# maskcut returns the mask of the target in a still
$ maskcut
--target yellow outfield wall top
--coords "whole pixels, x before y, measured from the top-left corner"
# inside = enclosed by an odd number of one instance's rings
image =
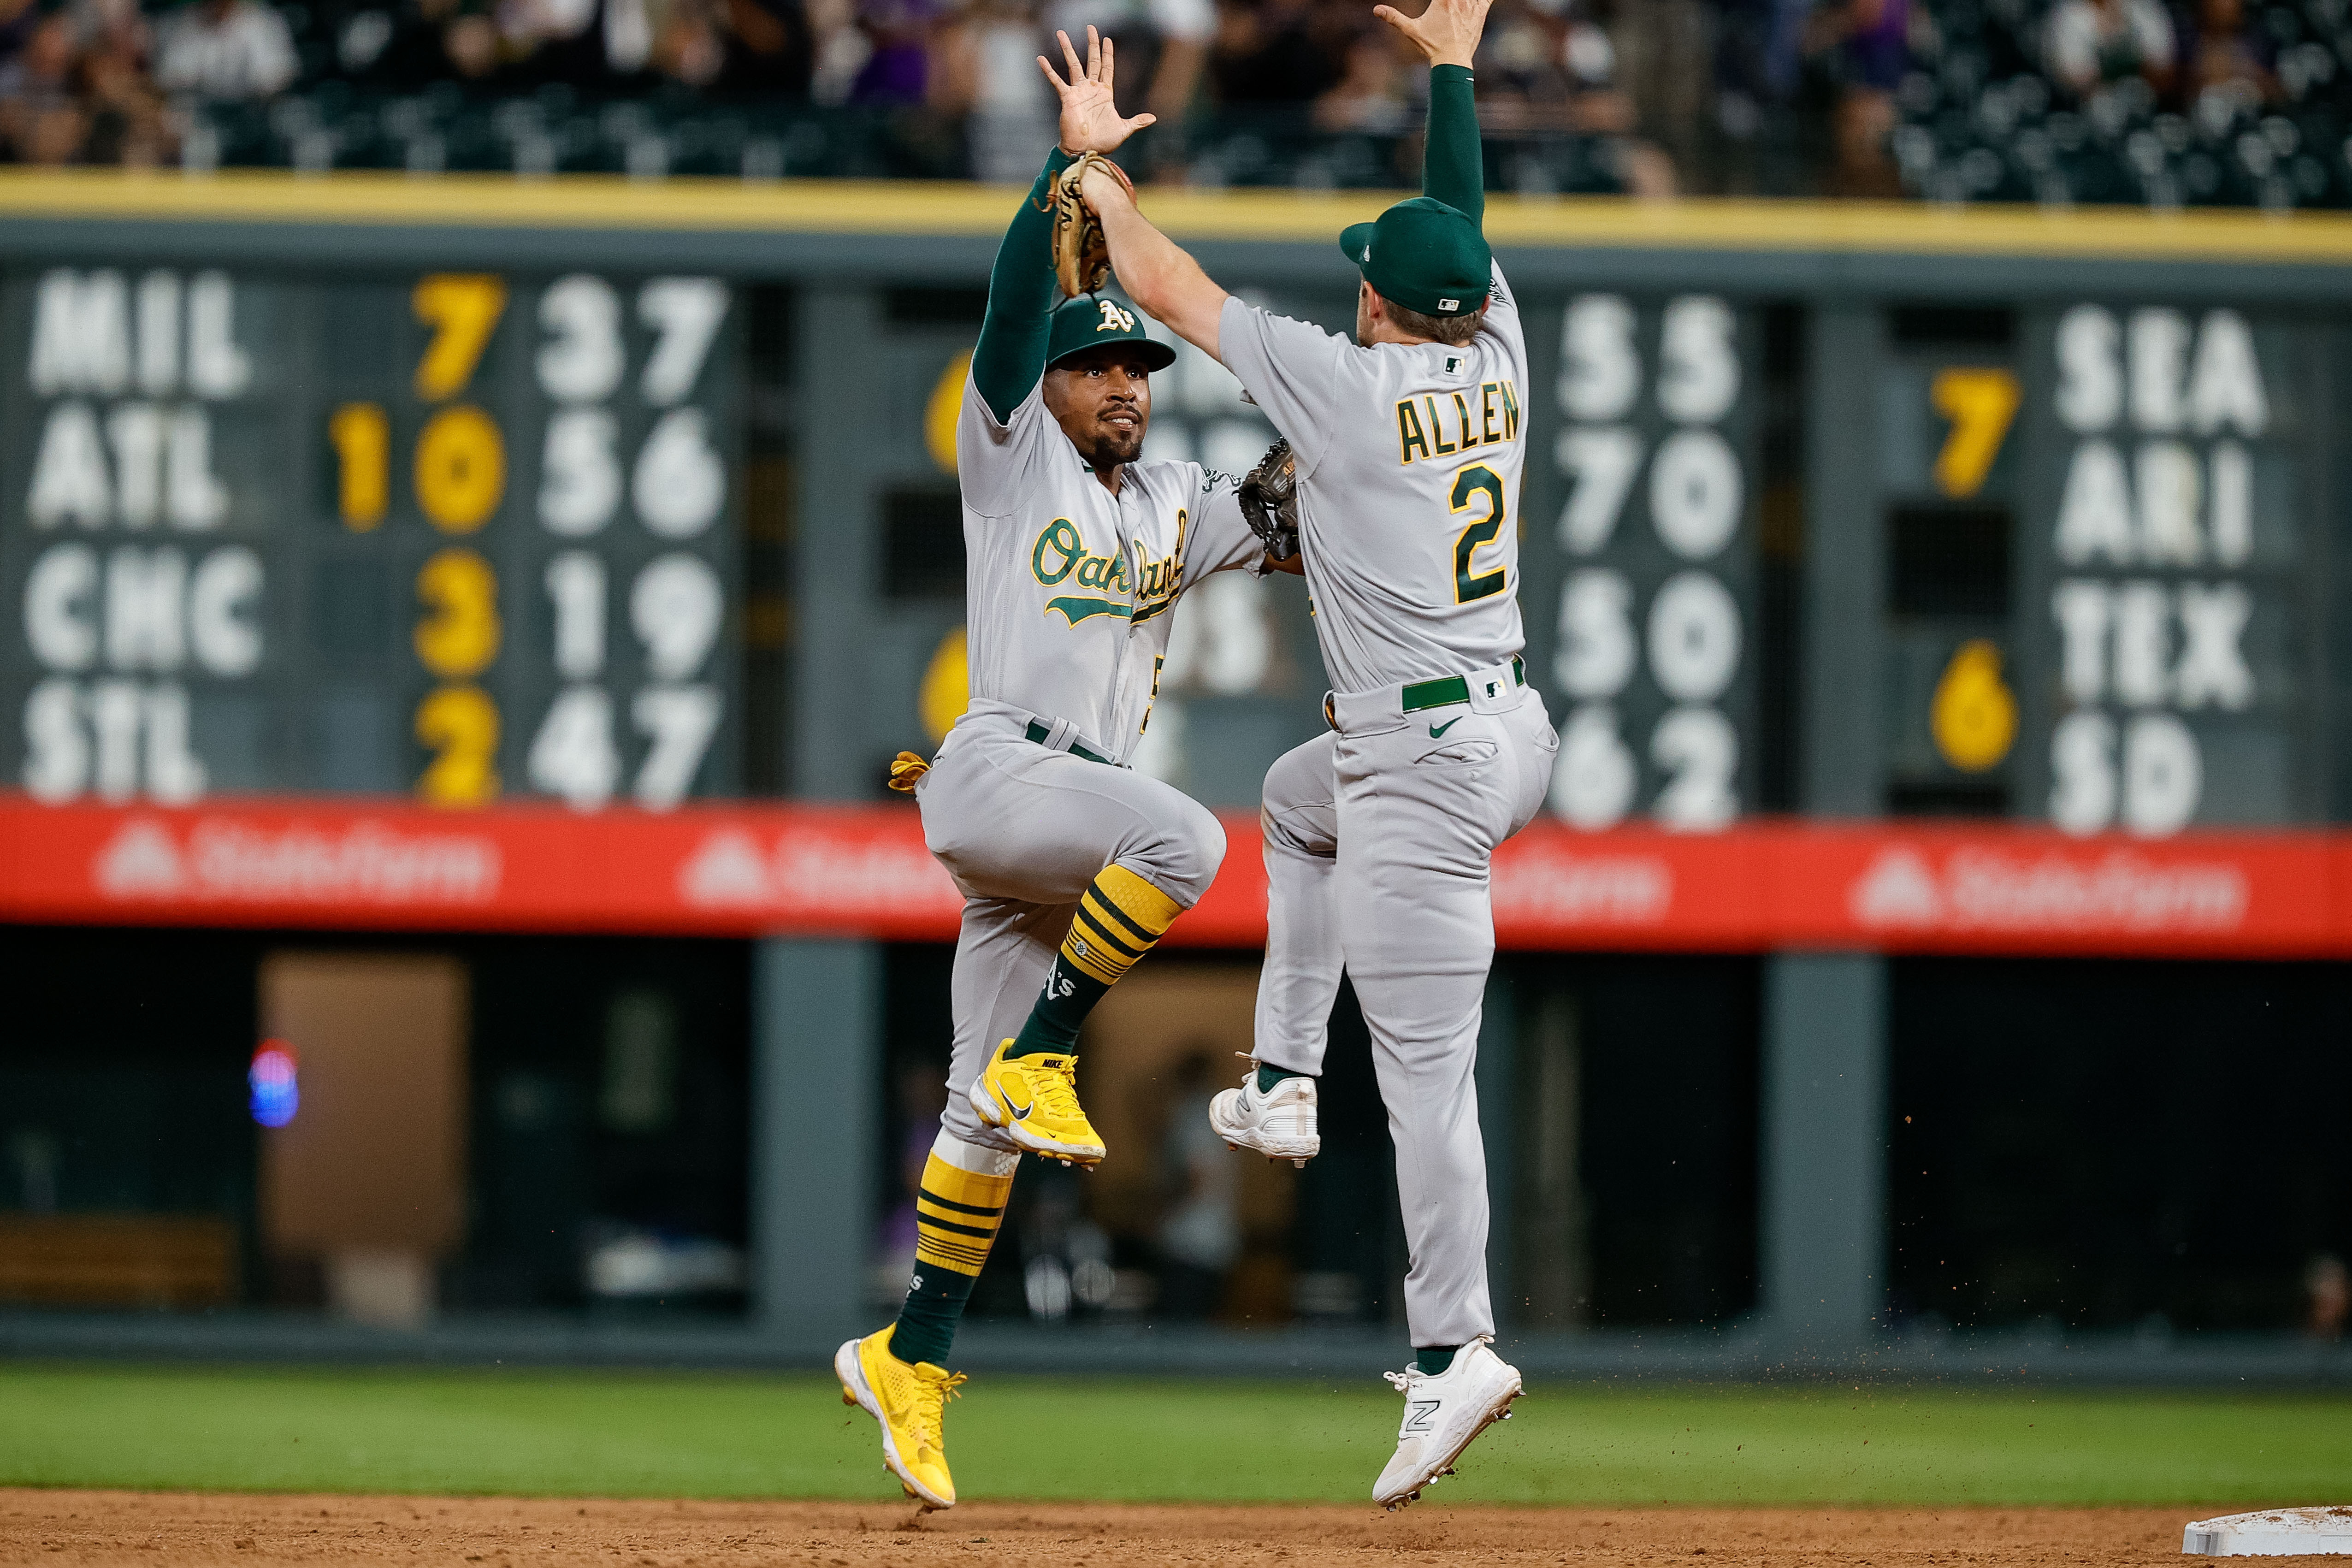
[[[0,170],[0,219],[72,219],[828,233],[907,237],[993,236],[1002,232],[1017,195],[1012,188],[930,182],[787,181],[754,184],[709,177],[638,183],[616,176],[572,175],[528,181],[502,175],[408,176],[398,173],[352,172],[308,176],[275,170],[208,174]],[[1485,228],[1496,245],[1730,251],[1969,255],[2321,265],[2352,263],[2352,214],[2076,209],[1693,198],[1658,203],[1604,197],[1526,198],[1498,195],[1488,202]],[[1145,211],[1179,238],[1330,242],[1343,225],[1373,216],[1400,193],[1147,188]]]

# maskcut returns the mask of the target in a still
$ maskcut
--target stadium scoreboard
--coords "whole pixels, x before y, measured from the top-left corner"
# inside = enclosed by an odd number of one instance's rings
[[[2010,815],[2079,836],[2113,830],[2159,838],[2195,826],[2279,826],[2325,819],[2328,805],[2321,691],[2327,675],[2326,581],[2333,535],[2330,327],[2235,306],[2075,298],[2004,310],[1982,341],[1906,341],[1903,312],[1894,311],[1878,375],[1884,428],[1874,460],[1886,565],[1884,680],[1889,806]]]
[[[17,623],[0,664],[16,780],[36,799],[184,802],[223,790],[406,793],[451,807],[535,792],[591,810],[621,800],[660,811],[692,795],[734,793],[740,775],[737,641],[742,316],[730,284],[711,277],[438,273],[375,278],[67,266],[10,276],[0,289],[1,580]]]
[[[1827,302],[1686,266],[1679,287],[1592,286],[1531,266],[1518,289],[1530,354],[1519,521],[1528,660],[1563,737],[1550,812],[1577,831],[1644,824],[1703,837],[1804,796],[1767,799],[1765,716],[1794,695],[1870,742],[1880,809],[2137,835],[2326,821],[2336,799],[2325,694],[2337,662],[2329,597],[2341,419],[2333,320],[2255,300],[1986,290],[1980,307],[1865,300],[1875,335],[1790,357],[1786,345]],[[218,794],[402,794],[451,807],[542,796],[586,812],[741,795],[745,783],[745,429],[752,402],[748,277],[725,268],[427,270],[105,266],[87,258],[0,273],[0,767],[32,800],[183,803]],[[960,707],[961,646],[950,414],[973,328],[866,284],[882,369],[830,362],[820,332],[793,344],[796,549],[829,552],[822,592],[793,607],[798,676],[858,700],[825,708],[831,773],[794,752],[793,773],[818,795],[856,795]],[[1234,577],[1206,584],[1179,629],[1145,765],[1223,805],[1244,804],[1266,763],[1312,731],[1320,681],[1304,595]],[[1767,635],[1764,500],[1858,494],[1865,505],[1804,504],[1806,573],[1847,557],[1870,562],[1874,668],[1775,668],[1803,639]],[[1225,373],[1187,348],[1160,390],[1150,452],[1244,468],[1271,435]],[[1244,294],[1339,327],[1347,295],[1235,269]],[[1870,422],[1849,432],[1813,428],[1833,387],[1866,387]]]

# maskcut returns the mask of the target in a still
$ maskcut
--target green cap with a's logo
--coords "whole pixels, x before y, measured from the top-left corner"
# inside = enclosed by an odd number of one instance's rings
[[[1340,247],[1381,296],[1423,314],[1446,317],[1473,313],[1484,304],[1490,289],[1492,256],[1479,227],[1465,212],[1423,195],[1395,204],[1373,222],[1349,226],[1340,236]]]
[[[1066,357],[1105,343],[1131,342],[1138,345],[1137,353],[1150,370],[1160,370],[1171,363],[1176,356],[1173,348],[1147,337],[1141,315],[1133,307],[1106,296],[1077,296],[1062,304],[1053,316],[1045,363],[1049,369]]]

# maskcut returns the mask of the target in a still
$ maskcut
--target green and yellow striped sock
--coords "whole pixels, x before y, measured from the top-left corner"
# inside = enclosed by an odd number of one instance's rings
[[[902,1362],[944,1364],[961,1318],[1000,1227],[1019,1159],[1015,1154],[968,1144],[942,1131],[928,1158],[917,1198],[918,1240],[916,1268],[890,1342],[890,1352]]]
[[[1184,908],[1138,874],[1116,864],[1107,867],[1087,889],[1039,998],[1007,1054],[1008,1058],[1044,1053],[1074,1053],[1080,1026],[1099,1000],[1158,941]]]

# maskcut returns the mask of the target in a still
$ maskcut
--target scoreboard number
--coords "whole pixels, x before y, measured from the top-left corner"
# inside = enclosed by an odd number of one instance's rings
[[[501,724],[496,704],[476,686],[449,684],[433,690],[418,707],[414,722],[416,741],[434,754],[434,759],[418,781],[417,793],[426,803],[446,806],[479,806],[496,798],[500,782],[495,764]]]
[[[1984,486],[2021,405],[2021,392],[2014,374],[2005,368],[1953,366],[1937,371],[1930,384],[1930,405],[1949,422],[1949,431],[1935,462],[1933,475],[1938,489],[1948,498],[1963,499],[1976,495]]]
[[[1589,294],[1570,300],[1563,315],[1557,403],[1567,420],[1554,438],[1554,464],[1568,486],[1554,540],[1570,564],[1559,591],[1552,673],[1570,702],[1549,797],[1555,813],[1580,829],[1605,830],[1634,813],[1646,775],[1626,731],[1644,721],[1654,818],[1669,828],[1707,832],[1727,826],[1738,813],[1739,729],[1724,709],[1741,676],[1746,615],[1727,577],[1747,512],[1746,473],[1722,426],[1735,415],[1743,379],[1738,314],[1716,296],[1682,296],[1648,313],[1622,296]],[[1655,332],[1655,376],[1648,377],[1641,346]],[[1647,529],[1628,518],[1646,511]]]
[[[490,276],[443,274],[425,277],[416,286],[411,298],[415,317],[435,328],[428,349],[418,363],[414,381],[416,395],[427,404],[442,401],[467,388],[503,311],[508,296],[504,279]]]
[[[1981,773],[1998,765],[2010,753],[2019,722],[2016,698],[2003,679],[2001,655],[1990,639],[1974,638],[1963,643],[1948,665],[1934,691],[1930,716],[1931,732],[1939,753],[1954,767],[1967,773]]]
[[[431,523],[447,534],[468,534],[479,529],[493,517],[504,497],[506,460],[503,437],[495,421],[479,408],[463,405],[441,409],[429,419],[415,446],[414,480],[418,506]]]
[[[490,522],[504,499],[506,463],[503,436],[494,419],[477,405],[461,404],[440,407],[429,416],[415,442],[412,473],[415,503],[429,523],[445,534],[470,535]],[[486,672],[499,655],[502,638],[496,570],[475,550],[450,546],[430,555],[417,573],[415,593],[425,612],[412,633],[415,652],[426,671],[448,682],[467,681]],[[416,739],[433,756],[415,785],[421,799],[443,806],[479,806],[495,799],[501,786],[495,763],[501,722],[495,699],[473,684],[444,684],[428,692],[416,709],[413,728]],[[508,287],[495,276],[442,274],[423,278],[411,293],[414,314],[433,330],[412,381],[416,395],[425,403],[441,402],[467,390],[505,308]],[[354,488],[350,453],[337,441],[344,464],[343,491]],[[382,479],[362,472],[356,484],[361,490]]]
[[[643,283],[633,302],[636,322],[651,338],[633,389],[639,405],[659,412],[633,456],[625,454],[614,402],[627,385],[628,355],[622,293],[604,279],[578,273],[552,282],[541,295],[536,315],[541,339],[530,363],[539,390],[558,405],[547,422],[535,513],[545,534],[582,542],[605,535],[625,501],[639,525],[666,548],[628,576],[623,604],[644,681],[622,705],[606,684],[611,664],[608,606],[614,576],[606,555],[576,546],[550,557],[540,580],[551,610],[550,664],[563,681],[532,734],[525,765],[532,786],[584,811],[602,808],[623,788],[625,768],[620,739],[625,722],[645,746],[628,793],[641,808],[668,810],[688,795],[726,714],[719,689],[707,679],[728,612],[719,570],[688,544],[705,540],[725,509],[729,478],[703,407],[693,401],[730,309],[730,290],[715,279],[664,278]]]
[[[383,406],[371,403],[353,403],[338,407],[328,426],[339,466],[338,509],[342,522],[354,531],[365,532],[382,523],[389,505],[389,424]]]
[[[439,551],[428,559],[416,578],[417,597],[428,609],[415,629],[413,641],[419,661],[435,676],[459,679],[481,674],[498,656],[501,638],[501,625],[497,605],[498,585],[495,572],[482,556],[469,549],[454,547]]]

